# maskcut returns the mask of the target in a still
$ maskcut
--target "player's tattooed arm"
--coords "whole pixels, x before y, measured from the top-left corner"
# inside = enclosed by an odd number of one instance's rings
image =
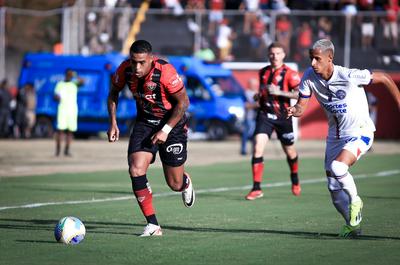
[[[176,124],[181,120],[189,106],[189,100],[185,89],[184,88],[179,91],[171,95],[170,96],[173,102],[174,108],[173,106],[172,114],[171,116],[167,122],[160,131],[153,135],[151,139],[153,144],[160,144],[164,143],[167,139],[169,133]]]
[[[189,99],[186,92],[186,89],[181,89],[181,90],[171,95],[171,97],[176,103],[174,107],[173,108],[172,114],[167,123],[169,126],[174,127],[182,118],[185,114],[189,106]]]

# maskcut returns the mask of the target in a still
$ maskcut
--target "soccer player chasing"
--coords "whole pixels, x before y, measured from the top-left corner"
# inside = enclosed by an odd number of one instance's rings
[[[353,177],[348,170],[360,157],[368,151],[373,143],[375,127],[369,116],[367,99],[363,86],[370,84],[380,84],[386,87],[390,92],[400,109],[400,94],[396,85],[388,74],[381,72],[372,72],[368,70],[350,69],[333,64],[334,52],[334,45],[330,40],[322,39],[315,42],[310,50],[311,66],[305,71],[300,84],[298,101],[295,105],[287,108],[287,117],[300,117],[306,109],[310,97],[313,93],[327,115],[329,128],[326,142],[325,161],[325,168],[328,182],[328,186],[334,206],[346,221],[339,235],[345,238],[360,235],[361,227],[363,202],[358,193]]]
[[[144,40],[137,40],[130,46],[129,59],[122,62],[116,71],[112,79],[112,85],[108,98],[108,106],[110,125],[107,133],[109,142],[116,142],[119,138],[119,131],[116,117],[119,94],[126,84],[136,100],[137,112],[136,123],[129,139],[128,156],[129,172],[132,184],[132,188],[142,212],[148,223],[141,236],[162,236],[162,231],[157,220],[152,200],[152,192],[146,176],[148,167],[154,162],[157,150],[160,156],[166,181],[169,187],[176,192],[182,192],[183,203],[187,207],[192,207],[195,200],[195,194],[189,174],[184,171],[184,164],[187,158],[187,120],[185,113],[189,105],[189,100],[183,82],[172,65],[163,60],[153,56],[151,44]]]
[[[248,200],[253,200],[263,197],[263,193],[261,189],[261,185],[264,167],[264,163],[263,156],[266,145],[270,138],[273,131],[275,130],[280,141],[284,152],[286,155],[290,170],[290,176],[292,184],[292,192],[295,196],[299,196],[301,192],[301,188],[298,176],[298,155],[294,145],[295,140],[293,131],[292,118],[286,119],[286,108],[290,106],[290,99],[298,99],[298,86],[300,82],[299,74],[284,64],[285,52],[282,44],[275,42],[268,47],[268,56],[271,64],[263,68],[259,71],[259,90],[255,98],[259,104],[254,135],[253,146],[252,167],[253,189],[244,197]]]

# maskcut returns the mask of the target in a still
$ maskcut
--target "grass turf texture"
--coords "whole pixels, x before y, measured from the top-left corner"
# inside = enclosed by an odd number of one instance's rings
[[[195,206],[191,210],[184,207],[179,194],[173,195],[165,183],[161,169],[150,168],[148,175],[155,196],[154,201],[158,218],[164,233],[164,237],[140,238],[136,236],[143,231],[145,223],[136,201],[132,197],[130,181],[125,170],[113,172],[71,174],[10,178],[0,178],[0,207],[49,202],[60,202],[120,198],[114,201],[92,202],[77,204],[50,205],[41,207],[0,210],[0,264],[10,265],[15,264],[145,264],[306,264],[400,264],[400,231],[399,227],[400,213],[399,209],[400,203],[400,159],[398,155],[380,155],[368,154],[351,169],[352,176],[364,175],[368,177],[356,179],[359,192],[364,201],[363,237],[355,240],[344,240],[337,237],[343,222],[331,203],[324,176],[322,159],[301,159],[300,164],[300,180],[316,182],[302,184],[303,192],[300,197],[294,197],[290,191],[288,166],[285,160],[265,161],[264,184],[284,183],[275,187],[263,187],[265,197],[252,202],[243,200],[251,184],[250,163],[219,164],[210,166],[188,167],[198,194]],[[84,222],[87,232],[85,240],[77,246],[67,246],[55,242],[53,234],[54,226],[61,217],[70,215],[76,216]],[[376,173],[397,169],[396,173],[376,178]],[[218,192],[214,189],[222,187],[228,190]]]

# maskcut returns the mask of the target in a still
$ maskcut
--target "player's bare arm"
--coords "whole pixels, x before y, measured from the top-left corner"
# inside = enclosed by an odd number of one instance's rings
[[[302,116],[307,108],[309,99],[307,98],[302,98],[300,97],[295,105],[287,108],[287,118],[292,117],[290,116],[298,117]]]
[[[118,104],[118,102],[119,90],[117,90],[112,84],[108,97],[107,102],[109,117],[109,124],[110,122],[109,128],[107,133],[109,142],[114,142],[118,140],[119,138],[119,129],[117,123],[116,112]]]
[[[373,72],[372,75],[372,80],[373,78],[372,84],[383,84],[389,91],[395,100],[399,109],[400,109],[400,94],[399,90],[397,86],[394,82],[392,78],[387,74],[383,72]]]
[[[268,86],[268,90],[269,94],[276,96],[280,96],[292,99],[297,99],[299,94],[297,90],[289,91],[288,92],[280,90],[279,86],[277,86],[273,84],[272,84]]]
[[[189,99],[188,97],[185,89],[181,89],[181,90],[171,95],[172,100],[176,103],[173,108],[171,117],[169,119],[163,129],[158,132],[153,136],[152,140],[153,144],[160,143],[164,143],[166,140],[168,136],[169,131],[183,118],[189,105]]]

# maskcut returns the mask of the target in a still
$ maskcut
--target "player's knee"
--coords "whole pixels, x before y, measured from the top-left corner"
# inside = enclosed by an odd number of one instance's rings
[[[331,171],[334,175],[334,177],[339,177],[343,176],[347,174],[349,166],[345,164],[345,163],[334,160],[331,164]]]
[[[175,178],[167,178],[167,182],[168,186],[172,189],[170,190],[176,191],[180,191],[182,186],[182,180],[179,180]]]
[[[130,176],[134,177],[141,176],[146,174],[146,170],[143,169],[135,166],[134,165],[130,165],[129,168],[129,172]]]

